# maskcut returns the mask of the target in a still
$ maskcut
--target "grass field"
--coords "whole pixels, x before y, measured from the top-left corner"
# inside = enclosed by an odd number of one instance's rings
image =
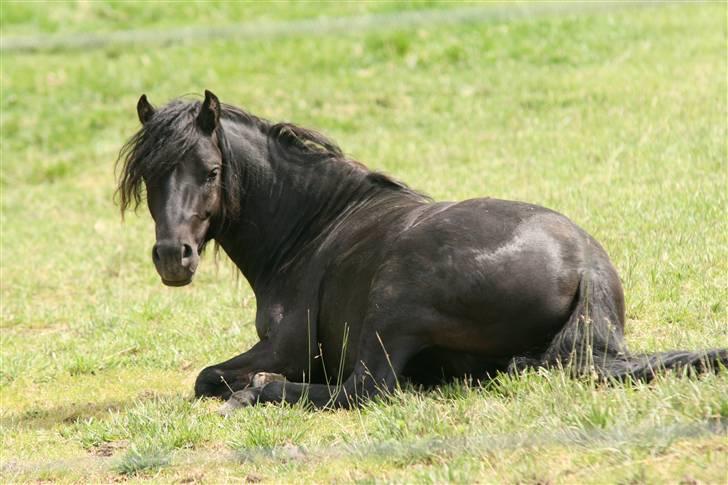
[[[222,99],[270,119],[291,121],[326,132],[353,157],[441,200],[488,196],[537,202],[566,214],[602,242],[622,275],[628,306],[627,342],[634,351],[728,347],[727,289],[728,259],[727,194],[726,3],[661,5],[475,4],[472,16],[452,16],[463,7],[447,3],[248,4],[236,3],[145,4],[117,2],[1,3],[2,39],[138,29],[149,31],[266,22],[283,28],[262,39],[211,38],[185,42],[111,44],[98,49],[51,47],[31,52],[6,49],[1,52],[2,99],[0,296],[2,300],[0,388],[1,481],[284,482],[317,482],[724,483],[728,476],[728,374],[691,379],[671,374],[650,385],[605,387],[566,379],[560,372],[533,372],[484,384],[466,382],[423,393],[405,388],[386,400],[351,411],[311,412],[300,406],[249,408],[226,420],[215,413],[218,402],[191,400],[196,372],[248,348],[255,340],[253,295],[225,258],[206,255],[193,285],[180,289],[163,288],[149,258],[155,231],[146,211],[128,215],[123,225],[113,200],[115,155],[138,126],[134,105],[142,92],[158,105],[176,96],[211,89]],[[312,35],[299,28],[307,18],[381,15],[346,31],[322,29]],[[397,22],[404,10],[439,10],[420,23]]]

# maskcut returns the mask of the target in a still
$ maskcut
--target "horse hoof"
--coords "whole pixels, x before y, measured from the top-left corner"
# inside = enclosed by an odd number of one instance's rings
[[[265,386],[267,384],[273,382],[283,382],[286,380],[285,376],[279,374],[263,372],[259,372],[254,375],[251,381],[251,385],[256,388]]]
[[[252,389],[243,389],[245,390],[238,391],[232,394],[230,398],[218,409],[218,413],[222,416],[228,416],[238,409],[256,404],[259,394],[260,393]]]

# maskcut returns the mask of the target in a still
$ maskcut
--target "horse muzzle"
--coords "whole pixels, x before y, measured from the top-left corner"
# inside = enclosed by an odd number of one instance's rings
[[[194,250],[191,244],[175,241],[168,240],[164,241],[158,241],[154,246],[152,252],[152,258],[158,273],[162,280],[163,284],[174,287],[187,285],[191,282],[197,267],[199,260],[199,256],[198,252]]]

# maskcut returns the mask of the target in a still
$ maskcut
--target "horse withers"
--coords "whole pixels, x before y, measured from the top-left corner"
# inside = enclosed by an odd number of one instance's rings
[[[600,244],[566,217],[549,209],[526,203],[484,198],[455,202],[437,202],[397,181],[345,157],[337,145],[321,134],[289,123],[274,124],[232,106],[221,104],[215,95],[206,90],[204,102],[176,100],[156,110],[143,95],[136,106],[142,127],[122,148],[119,188],[121,210],[140,204],[144,193],[157,233],[151,257],[164,285],[179,286],[192,282],[204,246],[213,239],[240,269],[254,291],[257,300],[256,329],[260,340],[248,351],[201,371],[194,386],[196,396],[232,397],[231,406],[307,399],[315,407],[349,407],[393,388],[399,376],[421,384],[468,375],[478,378],[526,366],[565,366],[577,373],[591,372],[603,378],[650,380],[662,368],[714,369],[728,364],[728,350],[675,351],[646,355],[630,355],[624,343],[625,304],[619,276]]]

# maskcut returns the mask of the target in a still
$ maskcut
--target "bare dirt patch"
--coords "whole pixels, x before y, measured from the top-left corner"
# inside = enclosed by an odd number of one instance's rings
[[[119,451],[127,448],[130,443],[126,440],[119,440],[121,441],[108,442],[104,442],[97,446],[92,448],[90,451],[93,455],[101,457],[110,457],[114,455]]]

